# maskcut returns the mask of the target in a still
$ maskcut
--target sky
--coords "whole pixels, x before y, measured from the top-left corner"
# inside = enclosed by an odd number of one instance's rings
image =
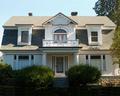
[[[94,5],[97,0],[0,0],[0,41],[1,39],[3,30],[2,26],[10,17],[15,16],[28,16],[26,15],[30,12],[32,12],[34,16],[51,16],[55,15],[60,12],[61,12],[66,15],[70,15],[71,12],[76,11],[78,12],[78,15],[83,16],[94,16],[96,15],[93,9]]]

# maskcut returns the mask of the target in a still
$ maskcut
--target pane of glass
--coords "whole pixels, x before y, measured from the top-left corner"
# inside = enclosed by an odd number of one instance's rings
[[[28,60],[29,58],[29,56],[19,56],[18,59],[21,60]]]
[[[91,32],[91,36],[98,36],[98,32]]]
[[[54,34],[54,42],[57,43],[66,43],[67,41],[67,34]]]
[[[90,56],[90,62],[91,66],[97,67],[100,71],[101,69],[101,56]]]
[[[98,41],[98,37],[91,37],[91,41],[93,42],[97,42]]]
[[[30,32],[26,31],[22,31],[21,34],[21,42],[26,43],[28,43],[28,33]]]
[[[90,56],[91,59],[101,59],[101,56]]]
[[[62,29],[59,29],[54,32],[55,33],[66,33],[66,31]]]

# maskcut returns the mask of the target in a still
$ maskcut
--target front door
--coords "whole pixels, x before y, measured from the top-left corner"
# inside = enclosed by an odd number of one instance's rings
[[[64,73],[64,57],[56,57],[56,67],[55,70],[56,68],[56,73]]]

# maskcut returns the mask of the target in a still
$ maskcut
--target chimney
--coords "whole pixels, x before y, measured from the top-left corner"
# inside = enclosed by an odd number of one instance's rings
[[[77,16],[78,14],[78,12],[71,12],[71,16]]]
[[[32,12],[30,12],[29,11],[28,16],[33,16]]]

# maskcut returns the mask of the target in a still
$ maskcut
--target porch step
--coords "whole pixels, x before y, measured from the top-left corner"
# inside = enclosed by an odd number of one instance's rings
[[[58,87],[63,88],[61,87],[65,88],[63,87],[68,87],[68,79],[65,77],[55,77],[54,83],[54,87]]]

